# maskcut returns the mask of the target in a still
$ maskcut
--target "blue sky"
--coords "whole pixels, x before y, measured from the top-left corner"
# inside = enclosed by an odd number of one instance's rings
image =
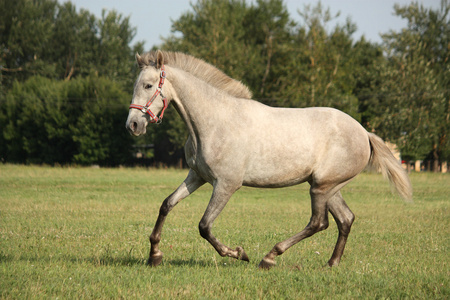
[[[84,8],[99,17],[101,16],[102,9],[110,10],[114,9],[124,16],[130,16],[130,21],[132,26],[136,27],[137,31],[136,36],[132,42],[145,41],[145,50],[162,43],[161,37],[168,37],[171,32],[171,27],[172,21],[177,20],[184,12],[191,11],[191,2],[197,2],[194,0],[125,0],[71,0],[75,5],[77,9]],[[393,7],[395,3],[406,5],[413,1],[409,0],[321,0],[322,3],[325,8],[329,7],[332,14],[340,12],[340,16],[337,20],[338,23],[344,23],[347,17],[351,18],[352,22],[356,24],[358,29],[354,36],[357,40],[363,35],[369,40],[373,42],[381,42],[380,33],[386,33],[390,30],[397,31],[406,26],[406,22],[398,17],[393,16]],[[299,21],[298,9],[303,9],[304,5],[314,5],[319,1],[307,0],[284,0],[292,19]],[[422,0],[417,1],[427,7],[431,7],[435,9],[440,8],[440,0]],[[63,0],[58,0],[61,3],[68,1]]]

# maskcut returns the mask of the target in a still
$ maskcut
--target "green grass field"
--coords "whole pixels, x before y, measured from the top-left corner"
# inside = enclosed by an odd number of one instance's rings
[[[242,245],[250,258],[250,263],[220,257],[210,245],[199,236],[197,225],[207,205],[212,189],[206,185],[178,205],[169,216],[163,230],[161,248],[165,255],[162,265],[153,269],[145,265],[149,249],[148,237],[156,219],[161,201],[179,185],[187,174],[185,170],[60,168],[28,166],[0,165],[0,297],[6,299],[104,298],[187,299],[387,299],[450,299],[449,243],[450,239],[450,174],[411,174],[415,203],[409,204],[392,194],[388,183],[378,174],[361,174],[343,190],[343,195],[356,217],[341,265],[332,269],[324,267],[332,252],[337,236],[336,226],[332,221],[329,229],[299,243],[277,258],[277,266],[269,271],[257,270],[257,263],[276,243],[303,229],[310,217],[310,202],[307,184],[283,189],[261,189],[243,188],[234,195],[214,225],[213,232],[223,242],[232,247]]]

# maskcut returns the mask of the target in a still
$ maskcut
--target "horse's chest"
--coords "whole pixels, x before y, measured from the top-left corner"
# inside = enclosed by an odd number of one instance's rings
[[[197,142],[190,137],[192,136],[189,136],[187,141],[185,145],[185,155],[186,161],[187,163],[190,168],[195,170],[196,164],[197,166]]]
[[[213,183],[218,177],[227,178],[231,175],[238,176],[238,170],[242,168],[237,167],[242,165],[242,159],[226,146],[226,143],[201,143],[196,140],[189,138],[185,146],[185,153],[188,166],[192,169],[207,182]],[[233,173],[229,171],[233,169]]]
[[[185,145],[185,154],[187,165],[206,181],[212,182],[213,178],[211,170],[203,154],[203,152],[199,144],[196,139],[189,137]]]

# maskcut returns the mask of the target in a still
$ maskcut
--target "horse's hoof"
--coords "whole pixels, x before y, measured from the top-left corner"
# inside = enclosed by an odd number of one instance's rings
[[[263,259],[258,266],[259,269],[268,270],[275,266],[276,265],[275,261],[271,261],[264,259]]]
[[[237,247],[236,249],[238,252],[238,259],[241,260],[249,262],[249,258],[248,256],[242,247]]]
[[[335,261],[329,260],[331,261],[328,261],[326,265],[325,264],[324,268],[327,267],[329,268],[336,267],[339,265],[339,261]]]
[[[159,256],[150,256],[147,263],[148,266],[155,267],[161,264],[163,256],[161,255],[157,255]]]

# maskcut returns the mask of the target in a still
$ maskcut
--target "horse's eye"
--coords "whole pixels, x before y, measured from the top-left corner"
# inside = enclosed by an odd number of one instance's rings
[[[152,87],[152,85],[151,84],[147,84],[143,87],[146,89],[151,89]]]

